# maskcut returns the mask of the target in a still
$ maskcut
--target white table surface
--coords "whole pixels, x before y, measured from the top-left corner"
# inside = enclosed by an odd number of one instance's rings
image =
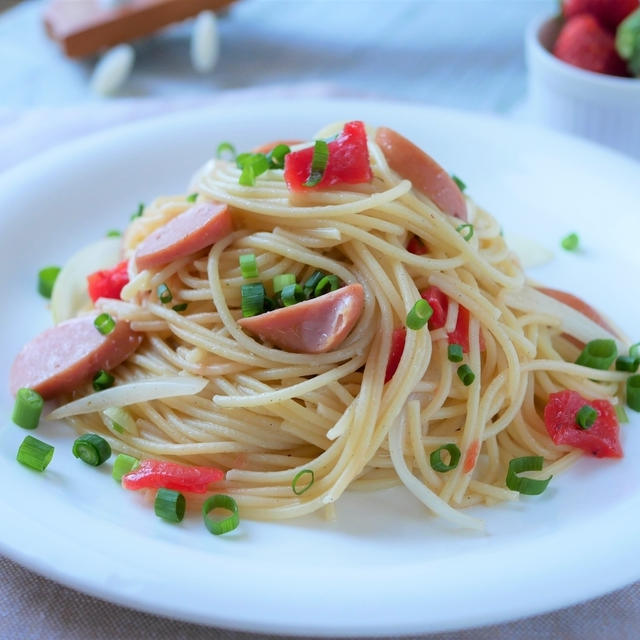
[[[213,72],[201,77],[192,70],[188,56],[190,27],[186,23],[136,45],[136,63],[133,75],[119,96],[108,101],[91,95],[87,82],[96,60],[77,62],[66,60],[42,32],[40,17],[43,1],[25,0],[16,7],[0,14],[0,171],[62,141],[124,121],[212,101],[254,100],[265,94],[304,93],[381,96],[515,117],[525,117],[526,77],[522,43],[524,28],[533,17],[555,10],[557,0],[242,0],[220,19],[222,50],[220,62]],[[200,627],[125,609],[55,584],[0,556],[0,639],[178,639],[220,638],[237,640],[261,636]],[[602,598],[546,615],[475,630],[429,636],[434,640],[496,640],[517,638],[601,640],[640,638],[640,585],[636,584]]]

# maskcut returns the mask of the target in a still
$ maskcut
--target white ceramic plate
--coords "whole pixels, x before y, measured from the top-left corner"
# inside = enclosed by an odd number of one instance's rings
[[[469,192],[503,222],[505,231],[529,235],[552,250],[571,229],[579,232],[585,252],[575,255],[556,250],[556,260],[531,274],[543,282],[575,292],[608,312],[637,340],[640,303],[635,282],[640,265],[637,247],[640,166],[612,153],[569,138],[486,118],[407,105],[316,100],[272,103],[187,113],[111,131],[46,154],[0,179],[0,222],[3,317],[0,344],[1,399],[0,476],[3,502],[0,550],[24,565],[75,588],[135,608],[222,627],[294,634],[355,635],[403,634],[463,628],[542,612],[592,597],[640,578],[637,559],[640,548],[640,421],[636,414],[622,432],[626,457],[620,461],[584,459],[567,473],[554,479],[545,495],[492,509],[473,509],[487,524],[487,535],[456,531],[433,518],[403,489],[368,495],[348,494],[338,503],[335,523],[312,516],[300,522],[269,524],[243,521],[234,535],[210,536],[195,513],[178,527],[161,522],[135,495],[123,492],[110,478],[110,464],[96,471],[71,457],[72,432],[62,424],[42,424],[36,435],[56,445],[55,457],[44,475],[32,472],[15,462],[15,453],[25,433],[9,421],[12,400],[7,390],[7,371],[21,345],[50,323],[46,306],[35,291],[36,272],[45,264],[63,263],[76,249],[125,224],[138,203],[163,193],[184,192],[191,172],[213,153],[219,141],[230,140],[241,150],[274,138],[306,138],[329,121],[358,118],[395,127],[416,141],[467,182]]]

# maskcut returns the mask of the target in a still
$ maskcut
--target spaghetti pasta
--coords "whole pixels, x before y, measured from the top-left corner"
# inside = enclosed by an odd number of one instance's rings
[[[510,460],[519,456],[543,456],[546,466],[540,477],[561,471],[580,456],[575,448],[552,443],[542,414],[551,394],[567,389],[617,404],[626,376],[622,372],[598,370],[574,364],[582,344],[596,337],[608,337],[621,347],[624,341],[586,316],[536,289],[506,245],[496,220],[466,197],[467,224],[446,212],[399,173],[370,129],[367,144],[371,180],[292,193],[279,168],[266,171],[249,187],[238,183],[242,169],[228,160],[212,160],[197,173],[188,193],[198,192],[197,203],[216,202],[229,206],[235,230],[208,247],[158,267],[137,272],[134,252],[143,240],[194,205],[184,195],[158,198],[130,223],[123,240],[130,278],[119,299],[99,298],[97,309],[127,323],[145,337],[139,350],[111,372],[117,380],[107,404],[118,404],[118,389],[130,391],[124,405],[137,426],[137,433],[112,431],[99,411],[82,412],[67,404],[52,415],[66,417],[77,431],[101,433],[115,450],[131,455],[221,467],[227,472],[223,490],[235,498],[244,517],[273,520],[301,516],[331,505],[348,489],[376,489],[403,483],[432,513],[463,527],[482,528],[482,523],[459,509],[466,506],[517,499],[518,493],[504,485]],[[254,253],[255,264],[268,296],[274,277],[291,273],[302,284],[317,270],[337,276],[343,286],[359,284],[363,291],[363,310],[346,339],[331,350],[310,354],[281,349],[241,326],[243,276],[238,257]],[[390,379],[385,379],[392,355],[394,330],[403,329],[408,312],[427,290],[436,291],[447,301],[442,324],[404,332],[404,345]],[[444,445],[453,445],[461,452],[460,464],[445,472],[434,470],[429,455]],[[141,384],[166,379],[183,388],[167,395],[145,396]],[[452,340],[464,347],[463,363],[450,361],[447,347]],[[407,243],[416,236],[426,248],[424,254],[408,251]],[[464,363],[475,377],[467,386],[457,371]],[[171,303],[162,303],[155,292],[161,284],[171,293]],[[302,493],[294,488],[301,473],[313,479]],[[341,124],[322,135],[340,134]]]

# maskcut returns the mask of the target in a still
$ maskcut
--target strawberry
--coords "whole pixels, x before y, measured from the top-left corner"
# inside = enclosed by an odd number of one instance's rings
[[[569,19],[563,27],[557,39],[553,49],[553,54],[560,59],[569,64],[591,71],[611,75],[628,76],[626,64],[616,52],[614,36],[601,26],[593,16],[586,14],[579,14]]]
[[[588,14],[594,16],[604,26],[614,31],[620,23],[631,13],[640,6],[640,0],[563,0],[563,12],[566,19],[581,14]]]

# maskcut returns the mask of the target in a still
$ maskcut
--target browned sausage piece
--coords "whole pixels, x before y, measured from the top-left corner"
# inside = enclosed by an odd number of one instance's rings
[[[431,157],[407,139],[392,129],[385,127],[379,127],[376,132],[375,141],[380,147],[390,167],[403,178],[410,180],[414,188],[420,191],[434,202],[439,209],[448,214],[465,221],[467,220],[467,213],[465,200],[463,194],[448,173]]]
[[[266,341],[287,351],[298,353],[319,353],[331,351],[340,345],[355,325],[361,314],[364,303],[364,291],[362,285],[355,283],[315,298],[255,316],[240,319],[238,323],[244,328]]]
[[[226,204],[206,202],[198,204],[188,209],[153,232],[138,245],[135,254],[136,265],[140,270],[162,266],[176,260],[197,252],[213,244],[232,232],[232,220],[230,211]]]
[[[94,313],[68,320],[43,332],[26,345],[15,359],[10,372],[10,391],[14,394],[22,387],[33,389],[47,399],[72,391],[91,379],[98,371],[112,369],[124,361],[135,351],[142,341],[142,335],[131,330],[129,324],[124,321],[117,321],[113,330],[107,335],[101,334],[95,326],[94,321],[98,314]]]

